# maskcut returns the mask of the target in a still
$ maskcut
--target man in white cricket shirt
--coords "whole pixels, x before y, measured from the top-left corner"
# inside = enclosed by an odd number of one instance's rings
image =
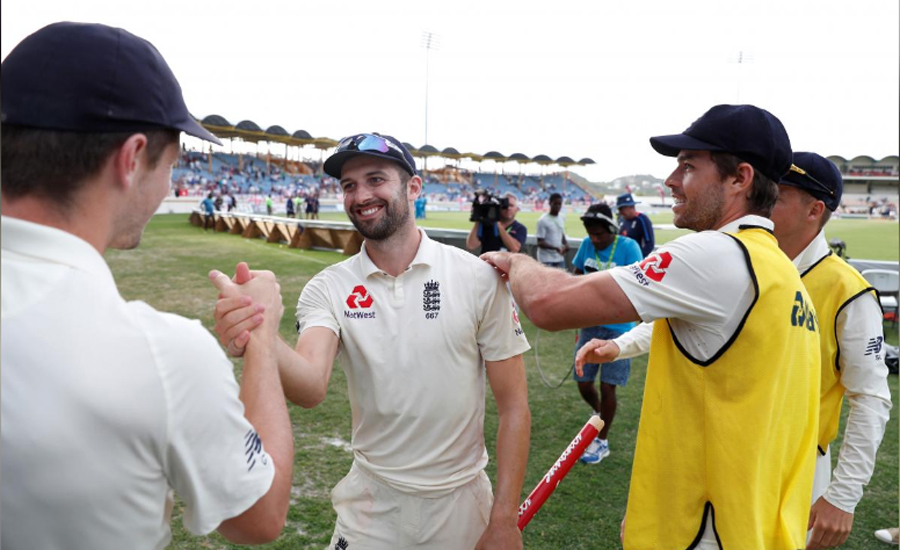
[[[530,418],[522,353],[529,348],[505,284],[489,266],[465,251],[432,241],[416,225],[410,210],[422,187],[412,156],[396,138],[374,134],[359,134],[343,139],[324,165],[325,172],[340,180],[346,213],[366,240],[359,255],[324,269],[305,286],[297,306],[298,341],[295,349],[280,341],[277,352],[285,391],[290,401],[311,408],[324,399],[334,359],[338,357],[347,376],[352,415],[352,445],[354,462],[350,472],[334,489],[331,497],[338,517],[330,547],[344,550],[414,548],[460,550],[522,547],[521,535],[515,523],[529,446]],[[494,497],[484,468],[489,458],[484,443],[485,375],[496,399],[499,418],[497,438],[497,485]],[[234,352],[241,352],[233,341],[253,324],[250,318],[219,330],[220,339]],[[229,313],[223,310],[216,313],[223,320]]]
[[[106,250],[138,247],[144,227],[170,189],[172,167],[180,155],[179,132],[220,143],[189,115],[177,80],[157,50],[148,42],[124,30],[96,24],[55,23],[25,38],[3,62],[2,123],[2,383],[2,474],[2,548],[7,549],[162,549],[169,543],[173,488],[184,503],[184,525],[191,533],[206,534],[216,529],[231,541],[243,544],[269,542],[281,534],[289,504],[293,457],[292,432],[276,364],[269,352],[284,307],[270,273],[258,272],[252,285],[240,288],[265,310],[261,328],[249,340],[241,388],[235,381],[233,367],[212,336],[196,321],[157,311],[144,303],[123,301],[103,256]],[[244,300],[224,276],[215,283],[234,303]]]

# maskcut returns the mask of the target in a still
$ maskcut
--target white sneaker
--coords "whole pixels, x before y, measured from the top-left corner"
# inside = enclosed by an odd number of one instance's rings
[[[600,462],[610,454],[608,443],[608,441],[602,440],[595,438],[588,447],[580,459],[580,461],[586,464],[597,464]]]
[[[882,529],[875,531],[874,535],[876,539],[882,542],[893,545],[898,545],[898,539],[900,539],[900,531],[898,531],[898,528],[890,528],[888,529]]]

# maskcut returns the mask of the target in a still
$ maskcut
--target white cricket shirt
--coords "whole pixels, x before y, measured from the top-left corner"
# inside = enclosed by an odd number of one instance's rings
[[[641,263],[614,268],[609,272],[628,297],[641,319],[647,323],[666,317],[679,341],[692,356],[700,360],[707,360],[715,355],[731,338],[753,301],[754,289],[742,248],[726,232],[736,233],[742,225],[762,227],[772,231],[773,225],[770,219],[748,214],[714,231],[705,231],[688,234],[659,247]],[[649,351],[651,326],[641,325],[614,340],[620,347],[620,358],[632,357]]]
[[[49,227],[2,217],[2,349],[0,439],[2,447],[0,498],[3,548],[122,550],[164,548],[170,540],[171,486],[185,503],[184,526],[194,534],[208,534],[226,519],[239,515],[269,490],[275,469],[244,413],[232,365],[214,339],[197,321],[159,312],[142,302],[123,301],[103,257],[88,243],[71,234]]]
[[[827,474],[830,469],[830,456],[816,455],[820,463],[814,488],[814,499],[823,493],[821,488],[828,486],[823,495],[829,503],[846,512],[853,513],[863,494],[863,488],[870,480],[874,470],[877,451],[884,434],[892,406],[883,351],[873,354],[874,344],[882,351],[883,331],[881,308],[875,297],[868,293],[849,302],[838,314],[835,329],[839,350],[840,377],[850,409],[837,462],[829,484]],[[793,261],[800,273],[804,273],[830,252],[823,230]],[[824,479],[818,478],[823,471]]]
[[[347,376],[352,415],[352,447],[357,465],[401,492],[438,496],[473,480],[488,462],[483,433],[485,398],[485,372],[483,361],[501,361],[529,350],[507,287],[490,265],[459,249],[430,240],[420,229],[421,241],[416,255],[407,270],[395,278],[381,271],[367,255],[365,244],[358,255],[322,270],[306,285],[298,301],[297,316],[300,332],[314,326],[330,328],[340,339],[339,361]]]

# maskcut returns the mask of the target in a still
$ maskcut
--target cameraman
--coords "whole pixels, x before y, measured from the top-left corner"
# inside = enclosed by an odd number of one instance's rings
[[[466,245],[469,250],[473,251],[480,246],[480,253],[495,251],[501,251],[518,252],[524,247],[527,236],[527,228],[515,220],[516,213],[518,212],[517,199],[513,193],[509,192],[503,196],[508,200],[508,207],[500,210],[500,219],[494,223],[482,222],[475,222],[466,241]]]

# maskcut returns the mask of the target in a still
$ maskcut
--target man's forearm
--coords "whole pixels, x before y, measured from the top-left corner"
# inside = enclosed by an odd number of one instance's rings
[[[517,303],[522,309],[526,316],[531,320],[534,313],[534,304],[539,301],[544,291],[554,288],[555,282],[568,277],[562,270],[548,269],[527,255],[510,255],[510,270],[508,274],[512,293]]]
[[[466,240],[466,245],[469,250],[473,250],[481,246],[481,242],[477,235],[478,226],[480,222],[477,222],[472,228]]]
[[[530,412],[526,403],[524,407],[520,407],[516,410],[500,413],[497,437],[497,486],[495,490],[495,497],[490,519],[492,523],[509,521],[516,522],[529,449],[531,422]]]
[[[329,349],[325,351],[322,357],[311,359],[302,355],[297,350],[293,349],[280,338],[277,345],[277,357],[279,372],[285,395],[293,403],[305,408],[310,408],[314,407],[323,401],[325,397],[334,359],[334,352]]]
[[[252,333],[244,357],[244,366],[240,389],[240,399],[244,405],[245,416],[257,432],[263,444],[265,450],[274,462],[275,475],[269,490],[253,507],[232,522],[223,524],[223,534],[235,536],[234,541],[256,541],[270,539],[282,529],[288,512],[294,457],[294,444],[291,424],[278,372],[272,336],[260,330]]]

